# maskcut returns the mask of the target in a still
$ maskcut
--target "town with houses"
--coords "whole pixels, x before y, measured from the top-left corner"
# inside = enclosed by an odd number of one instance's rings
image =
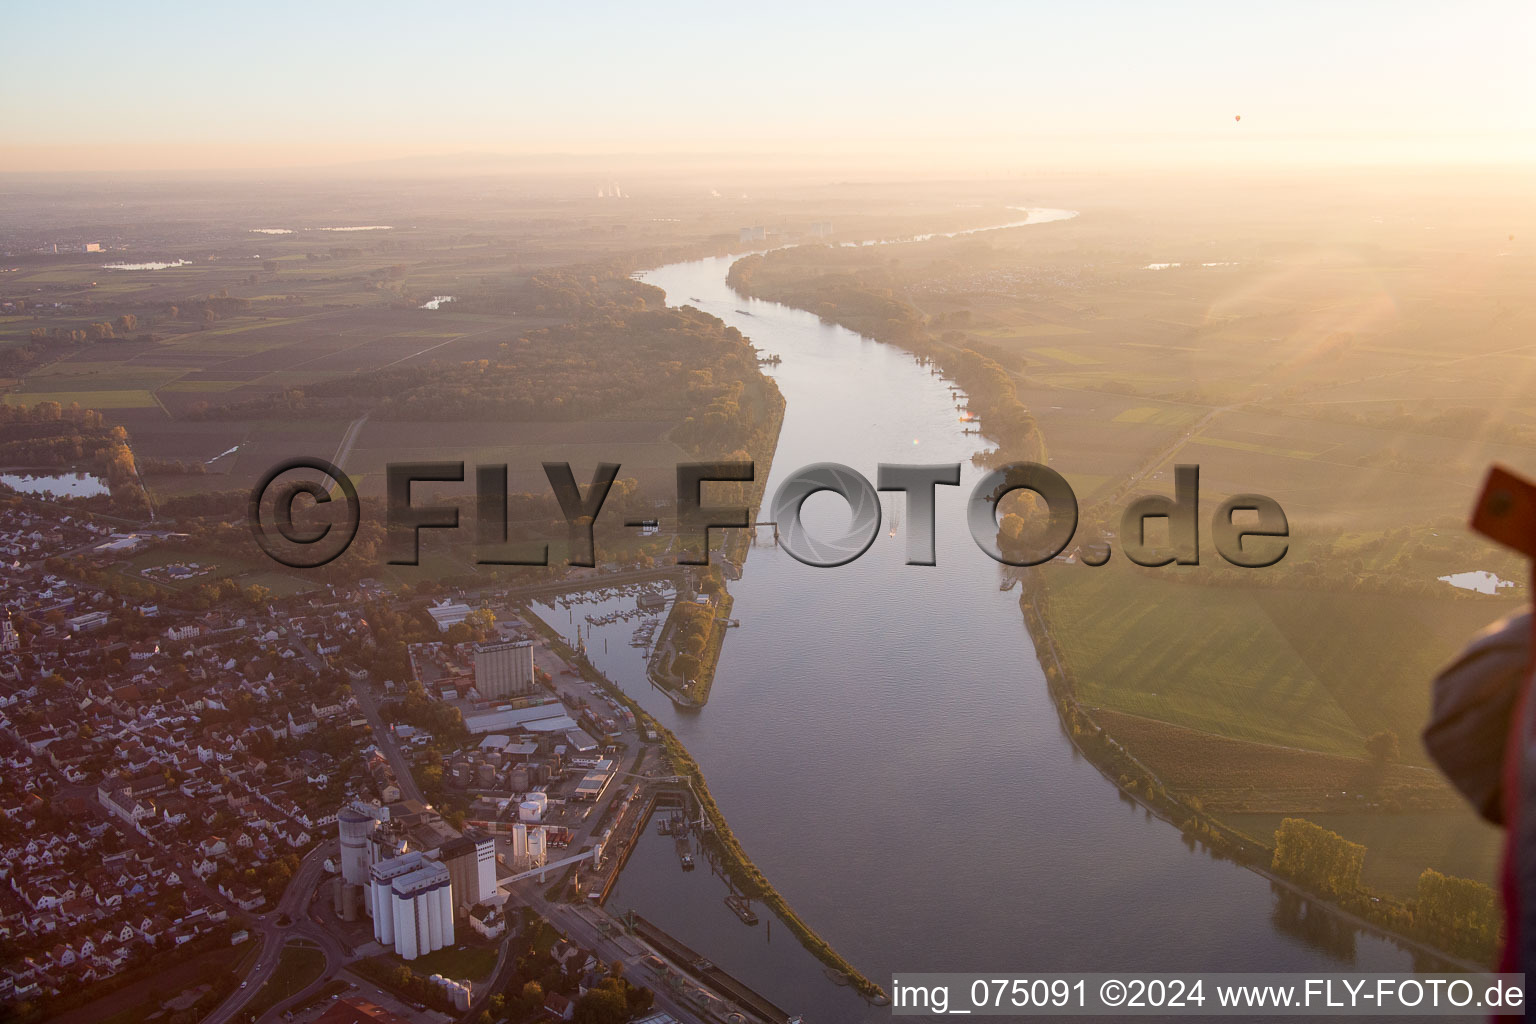
[[[300,1020],[344,1021],[573,1019],[582,998],[604,982],[626,1011],[618,1021],[787,1020],[789,1016],[657,929],[639,932],[600,909],[633,844],[658,806],[677,803],[686,822],[692,794],[678,787],[654,731],[578,669],[579,654],[553,646],[496,595],[393,592],[372,580],[275,597],[263,587],[208,580],[180,534],[120,530],[95,518],[25,501],[0,505],[0,916],[0,1008],[24,1020],[94,1006],[193,956],[250,944],[260,959],[167,1021]],[[275,1008],[252,999],[296,941],[324,954],[324,974]],[[412,972],[420,958],[463,953],[467,942],[491,950],[495,972],[478,980]],[[525,981],[504,950],[548,933],[546,984]],[[653,975],[633,983],[604,966],[628,960]],[[131,585],[137,580],[178,582],[172,589]]]
[[[123,537],[84,519],[8,509],[0,526],[0,555],[8,569],[0,581],[0,729],[5,751],[0,757],[0,842],[4,847],[0,931],[8,953],[0,970],[0,1002],[32,1000],[107,978],[164,950],[216,935],[238,935],[232,914],[258,911],[285,887],[299,860],[334,821],[342,788],[337,757],[316,748],[276,757],[282,744],[315,733],[348,743],[364,728],[353,701],[334,694],[298,703],[293,650],[259,611],[177,614],[155,605],[128,605],[45,566],[58,551],[107,562],[141,547],[143,538]]]

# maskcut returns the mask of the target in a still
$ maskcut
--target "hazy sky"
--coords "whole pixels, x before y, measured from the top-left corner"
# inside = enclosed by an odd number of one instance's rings
[[[1012,162],[1051,158],[1287,158],[1531,159],[1536,156],[1536,2],[1529,0],[1351,2],[1077,2],[975,4],[953,11],[940,4],[625,3],[450,5],[387,3],[74,3],[51,0],[8,8],[0,86],[5,118],[0,170],[291,165],[396,155],[464,151],[627,153],[762,153],[819,159]]]

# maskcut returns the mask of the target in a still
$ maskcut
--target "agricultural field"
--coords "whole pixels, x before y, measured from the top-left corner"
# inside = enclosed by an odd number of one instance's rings
[[[1052,631],[1074,673],[1082,702],[1231,738],[1363,758],[1365,738],[1385,729],[1397,733],[1407,763],[1428,764],[1416,738],[1429,712],[1429,680],[1481,626],[1514,609],[1512,599],[1478,595],[1444,598],[1363,591],[1203,585],[1194,579],[1205,567],[1136,571],[1113,561],[1107,566],[1053,565],[1046,568]]]
[[[104,250],[93,254],[56,240],[54,224],[17,219],[0,241],[9,253],[0,293],[0,403],[92,408],[126,429],[149,496],[157,502],[193,495],[242,491],[276,462],[299,455],[341,460],[367,496],[382,495],[385,462],[461,455],[467,463],[508,463],[513,490],[545,491],[541,461],[568,460],[584,475],[599,461],[617,462],[648,489],[668,494],[685,449],[670,436],[691,405],[682,389],[632,388],[634,395],[654,399],[631,410],[541,419],[524,411],[503,418],[468,412],[457,421],[368,415],[356,403],[306,401],[301,416],[284,410],[284,398],[355,380],[419,369],[423,382],[444,368],[522,360],[521,340],[591,313],[579,304],[545,307],[543,298],[525,300],[532,278],[555,267],[598,266],[617,283],[599,286],[597,276],[569,278],[561,302],[587,288],[634,307],[626,269],[677,255],[713,253],[735,236],[737,220],[764,214],[734,201],[710,213],[666,197],[624,206],[584,199],[579,210],[560,192],[496,185],[456,210],[423,213],[395,189],[367,219],[380,230],[331,230],[337,203],[363,209],[344,191],[273,197],[242,209],[222,194],[208,220],[194,224],[163,215],[151,191],[128,202],[69,195]],[[569,360],[548,346],[532,364],[556,369]],[[806,219],[823,217],[822,201],[808,197]]]
[[[34,405],[44,402],[56,402],[63,406],[78,405],[100,411],[127,409],[153,409],[159,407],[153,391],[143,389],[110,389],[65,391],[17,391],[4,396],[4,402],[13,405]],[[75,381],[59,381],[52,383],[69,384]],[[49,383],[42,381],[35,381],[31,383]]]
[[[619,463],[622,477],[636,477],[646,489],[661,493],[675,486],[675,466],[689,457],[685,451],[667,439],[673,424],[660,421],[521,422],[517,423],[435,421],[427,423],[369,420],[361,429],[343,466],[362,492],[382,495],[385,467],[388,462],[436,460],[449,452],[466,463],[465,486],[435,485],[444,492],[472,493],[474,465],[508,465],[508,487],[514,492],[543,493],[550,487],[541,465],[546,461],[569,461],[578,479],[588,477],[598,462]]]
[[[1324,754],[1288,746],[1246,741],[1102,708],[1094,713],[1100,723],[1177,793],[1194,795],[1207,812],[1266,846],[1283,818],[1301,816],[1367,847],[1364,884],[1404,898],[1412,897],[1419,874],[1427,867],[1459,877],[1487,880],[1494,878],[1502,845],[1502,832],[1478,818],[1433,768],[1402,762],[1379,767],[1362,755]]]
[[[488,325],[483,318],[457,315],[450,310],[340,310],[319,308],[301,315],[271,317],[258,312],[238,314],[212,328],[173,334],[159,343],[103,342],[30,375],[9,401],[27,403],[58,398],[60,392],[73,392],[71,400],[95,401],[114,408],[127,403],[113,401],[122,384],[132,382],[162,399],[172,415],[215,396],[230,400],[422,358],[467,359],[480,358],[520,332],[552,322],[549,318],[507,316]],[[155,404],[147,396],[131,405]]]
[[[1459,810],[1459,800],[1433,769],[1401,762],[1381,764],[1362,756],[1323,753],[1296,747],[1238,739],[1100,707],[1093,714],[1121,742],[1137,751],[1139,759],[1154,771],[1167,787],[1178,793],[1196,795],[1205,809],[1225,819],[1230,815],[1248,813],[1301,814],[1376,811],[1389,806],[1394,814],[1409,809],[1438,812]]]

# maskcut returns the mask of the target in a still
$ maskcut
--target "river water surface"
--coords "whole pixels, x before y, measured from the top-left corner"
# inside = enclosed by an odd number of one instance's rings
[[[814,461],[843,462],[874,480],[878,463],[965,463],[960,488],[938,488],[936,567],[905,566],[904,508],[891,536],[900,494],[883,495],[887,519],[873,548],[854,564],[832,569],[808,568],[765,542],[752,550],[740,580],[729,583],[739,627],[728,635],[707,708],[681,713],[645,682],[643,652],[629,645],[635,622],[587,627],[583,617],[634,605],[632,597],[541,611],[549,623],[571,635],[582,624],[592,660],[677,734],[695,758],[743,847],[806,921],[859,968],[887,989],[893,974],[927,971],[1242,971],[1411,970],[1411,957],[1396,946],[1279,898],[1264,878],[1211,855],[1121,796],[1064,737],[1014,593],[999,592],[1000,568],[976,548],[965,527],[963,501],[980,474],[968,461],[985,443],[965,433],[948,385],[904,352],[785,306],[738,296],[726,285],[729,257],[668,265],[639,276],[665,290],[671,305],[692,304],[738,328],[783,363],[772,369],[788,405],[767,494],[789,473]],[[639,847],[612,897],[615,909],[635,908],[790,1010],[816,1022],[888,1018],[830,982],[782,927],[748,929],[720,903],[724,885],[706,870],[682,873],[671,840],[649,834]],[[839,500],[823,494],[807,502],[807,525],[847,522]]]

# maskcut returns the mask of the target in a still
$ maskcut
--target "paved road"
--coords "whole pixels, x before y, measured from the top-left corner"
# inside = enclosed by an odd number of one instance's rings
[[[276,908],[263,916],[258,925],[262,948],[259,966],[244,979],[245,984],[207,1017],[202,1024],[226,1024],[237,1016],[246,1004],[275,972],[282,948],[289,940],[301,937],[312,940],[326,956],[327,964],[322,978],[333,976],[346,960],[346,951],[338,941],[306,916],[311,896],[321,877],[325,858],[337,852],[333,843],[322,843],[301,862],[300,868],[278,901]],[[280,926],[277,922],[286,914],[290,924]],[[318,989],[319,983],[309,988]]]
[[[377,744],[394,772],[403,798],[425,802],[407,763],[399,750],[392,733],[380,714],[377,702],[371,690],[371,682],[365,681],[352,687],[352,692],[372,730]],[[313,670],[318,673],[325,667],[325,663],[297,633],[284,626],[285,636]]]
[[[340,469],[345,470],[346,461],[354,446],[361,430],[369,417],[369,413],[364,415],[352,421],[339,443],[337,451],[331,462]]]
[[[1145,478],[1173,458],[1191,439],[1195,437],[1219,416],[1238,408],[1238,404],[1231,404],[1220,407],[1211,408],[1174,440],[1147,458],[1136,471],[1126,479],[1119,489],[1121,493],[1127,493]]]
[[[397,783],[403,797],[425,803],[424,797],[414,779],[410,766],[405,760],[388,726],[383,720],[371,691],[371,682],[366,681],[352,689],[359,704],[374,733],[376,741],[395,774]]]
[[[514,330],[523,330],[527,328],[517,324],[500,324],[496,326],[471,333],[450,338],[445,341],[426,346],[413,353],[399,358],[376,369],[368,372],[380,372],[430,353],[446,346],[495,333]]]
[[[380,714],[377,703],[371,691],[371,681],[364,681],[353,687],[353,692],[364,715],[373,731],[377,744],[385,756],[395,774],[402,797],[426,803],[413,776],[410,766],[403,757],[392,733]]]

